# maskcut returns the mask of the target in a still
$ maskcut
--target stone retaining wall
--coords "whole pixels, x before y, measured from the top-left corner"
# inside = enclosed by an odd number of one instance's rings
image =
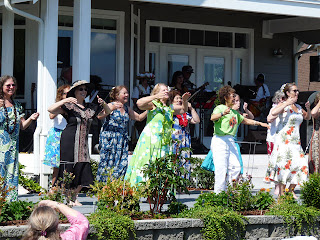
[[[135,227],[138,240],[198,240],[203,239],[200,231],[204,225],[201,219],[192,219],[179,218],[175,219],[144,220],[135,220]],[[245,239],[273,240],[286,238],[287,236],[286,228],[281,217],[273,216],[248,216],[246,222],[247,222]],[[9,226],[5,227],[0,227],[0,240],[16,240],[21,239],[21,237],[26,230],[28,226]],[[315,224],[314,229],[319,230],[319,219]],[[68,224],[61,224],[62,230],[68,228]],[[320,238],[318,234],[314,233],[313,236]]]

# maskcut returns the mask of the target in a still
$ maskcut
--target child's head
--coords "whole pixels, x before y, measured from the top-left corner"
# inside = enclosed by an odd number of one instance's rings
[[[58,229],[59,219],[58,215],[56,211],[50,207],[46,206],[37,206],[33,211],[30,217],[29,218],[29,223],[30,227],[28,231],[26,233],[23,238],[23,240],[31,240],[35,239],[44,240],[46,239],[55,240],[61,239],[60,234]]]

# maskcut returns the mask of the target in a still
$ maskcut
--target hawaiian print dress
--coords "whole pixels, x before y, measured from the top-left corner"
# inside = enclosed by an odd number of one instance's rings
[[[189,122],[192,118],[191,114],[187,113],[185,113],[181,115],[174,115],[173,118],[173,131],[172,135],[173,145],[173,154],[179,153],[181,148],[191,148],[191,138],[189,128]],[[183,161],[182,163],[187,172],[190,173],[191,171],[191,167],[190,160],[188,161],[184,159],[192,157],[191,156],[191,152],[189,151],[183,150],[185,151],[181,151],[180,156],[182,157]],[[188,175],[187,173],[187,178],[189,178],[189,174]]]
[[[15,188],[9,192],[7,198],[8,201],[14,201],[18,200],[18,189],[19,167],[18,155],[19,153],[19,134],[21,118],[25,117],[24,116],[23,109],[19,102],[14,102],[14,107],[7,107],[8,119],[6,117],[5,108],[3,107],[0,108],[0,174],[4,179],[6,186]]]
[[[164,105],[159,101],[154,100],[152,102],[156,108],[152,110],[148,111],[147,120],[147,124],[140,136],[135,149],[132,157],[129,163],[125,179],[131,183],[131,185],[135,185],[144,180],[142,171],[145,165],[157,158],[159,158],[171,153],[170,144],[172,131],[173,117],[173,110],[172,106],[169,107]]]
[[[288,183],[293,184],[300,184],[307,180],[308,174],[308,162],[306,157],[301,146],[299,129],[301,124],[303,120],[302,109],[300,105],[296,105],[298,109],[298,112],[296,112],[289,106],[285,108],[283,113],[279,115],[279,122],[277,131],[275,139],[275,144],[274,149],[271,156],[272,171],[270,179],[278,182],[284,184]]]
[[[100,160],[98,169],[97,174],[97,180],[101,182],[106,182],[108,175],[108,170],[113,169],[112,177],[118,178],[125,175],[127,169],[128,161],[128,127],[129,117],[128,108],[124,105],[125,113],[121,114],[120,110],[114,110],[105,120],[100,133],[99,144],[100,156]]]

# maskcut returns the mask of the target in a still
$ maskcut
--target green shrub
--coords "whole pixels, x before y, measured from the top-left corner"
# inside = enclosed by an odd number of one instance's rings
[[[99,163],[96,161],[92,159],[90,159],[90,163],[93,177],[95,178],[93,179],[96,179],[98,168]]]
[[[217,194],[213,192],[206,193],[202,193],[196,200],[195,207],[202,206],[207,206],[205,205],[214,206],[222,206],[227,207],[228,205],[228,197],[227,193],[223,191],[222,193]]]
[[[172,215],[173,214],[178,214],[188,209],[188,206],[187,205],[182,203],[182,202],[177,201],[173,201],[169,204],[167,212]]]
[[[1,214],[0,218],[0,222],[4,222],[16,220],[24,220],[28,219],[31,213],[34,206],[34,203],[25,201],[18,200],[20,201],[6,202],[4,205]]]
[[[104,210],[99,210],[88,217],[91,226],[93,226],[96,231],[88,236],[92,238],[96,237],[99,240],[103,240],[107,239],[112,240],[120,240],[118,239],[125,240],[131,238],[131,237],[136,238],[134,226],[134,222],[128,216],[124,216],[109,209],[102,209]]]
[[[255,195],[254,204],[255,208],[261,210],[265,210],[269,209],[272,204],[274,204],[275,201],[273,197],[270,193],[270,191],[269,189],[265,190],[266,189],[262,189]]]
[[[197,207],[184,211],[176,217],[193,218],[199,218],[204,221],[205,227],[201,230],[205,239],[216,240],[233,239],[231,240],[238,239],[243,239],[245,232],[245,224],[243,220],[246,218],[233,211],[222,207],[218,207],[208,206],[203,207],[199,206],[201,207]]]
[[[320,174],[318,173],[314,173],[316,174],[310,174],[309,180],[304,183],[301,187],[301,198],[304,204],[305,204],[308,206],[312,206],[316,208],[320,209]]]
[[[203,189],[214,189],[214,173],[203,169],[202,170],[201,165],[203,161],[203,159],[199,158],[189,158],[190,161],[193,167],[192,166],[191,177],[191,182],[190,186],[193,187]]]
[[[297,233],[303,234],[307,233],[309,234],[313,233],[310,231],[315,227],[315,223],[317,219],[320,215],[320,211],[312,207],[308,207],[304,205],[299,205],[293,198],[292,193],[285,193],[285,195],[280,197],[277,203],[272,206],[266,214],[267,215],[273,215],[282,216],[287,227],[287,231],[288,235],[293,236],[299,234]]]
[[[21,164],[19,164],[19,184],[21,185],[27,190],[31,193],[38,193],[42,191],[43,189],[39,184],[39,183],[31,178],[29,178],[25,176],[24,175],[23,168],[24,170],[25,166]]]

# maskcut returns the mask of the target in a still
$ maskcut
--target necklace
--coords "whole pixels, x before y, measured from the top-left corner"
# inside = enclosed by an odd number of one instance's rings
[[[13,131],[10,131],[9,126],[10,123],[9,122],[10,119],[9,119],[7,107],[6,107],[4,103],[4,107],[6,120],[6,129],[7,131],[10,135],[15,131],[17,119],[17,114],[14,102],[13,102],[14,118],[14,126],[12,130]]]

